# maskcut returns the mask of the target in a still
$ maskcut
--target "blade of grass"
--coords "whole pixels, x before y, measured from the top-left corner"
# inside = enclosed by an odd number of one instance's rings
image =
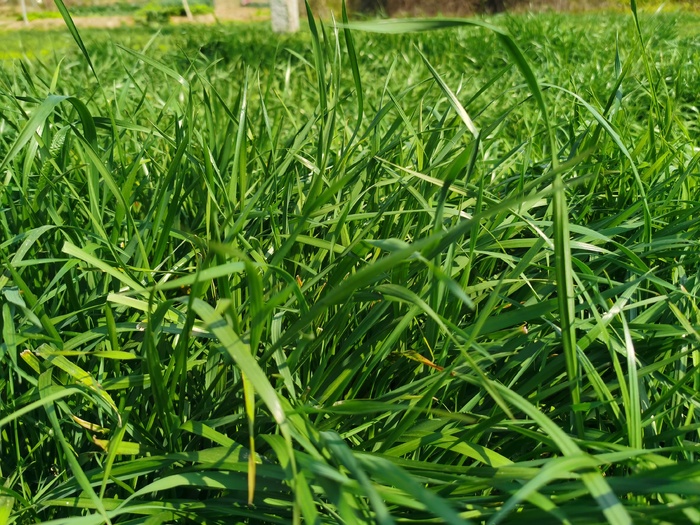
[[[573,405],[578,405],[581,401],[581,390],[582,380],[579,370],[577,350],[576,346],[577,342],[575,322],[575,294],[573,284],[573,269],[571,259],[571,253],[568,212],[564,187],[561,177],[557,175],[554,180],[554,191],[553,210],[556,283],[561,327],[561,337]],[[572,426],[581,439],[584,435],[584,429],[582,413],[573,410],[572,417]]]
[[[54,432],[54,437],[58,444],[61,448],[75,478],[95,506],[101,517],[108,525],[111,525],[111,521],[107,515],[107,512],[100,498],[94,491],[91,485],[64,436],[53,403],[44,403],[44,407]],[[52,374],[50,369],[40,375],[38,385],[40,394],[53,386]]]

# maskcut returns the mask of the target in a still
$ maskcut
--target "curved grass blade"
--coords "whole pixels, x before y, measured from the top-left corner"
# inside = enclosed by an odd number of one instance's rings
[[[475,139],[479,139],[480,132],[463,106],[457,97],[447,85],[435,68],[432,65],[422,51],[418,50],[419,53],[424,63],[439,86],[450,102],[450,103],[455,111],[462,120]]]
[[[345,0],[342,1],[342,19],[344,26],[343,30],[345,37],[345,42],[354,83],[357,101],[357,117],[355,127],[349,143],[352,143],[358,134],[361,127],[364,115],[364,93],[359,68],[357,54],[355,49],[355,45],[352,33],[348,26],[349,23]]]
[[[64,0],[55,0],[55,4],[66,24],[71,35],[80,49],[92,72],[99,85],[99,79],[89,54],[75,25],[63,1]]]
[[[426,509],[445,523],[453,525],[463,525],[472,523],[462,517],[441,497],[428,490],[409,475],[403,469],[382,457],[363,454],[357,457],[358,463],[377,478],[404,491],[408,496],[425,505]]]
[[[537,424],[554,442],[566,457],[582,457],[584,454],[574,440],[570,437],[549,418],[524,398],[512,390],[502,385],[494,384],[504,399],[523,412]],[[581,478],[590,493],[595,499],[610,525],[631,525],[633,522],[631,517],[603,476],[598,470],[581,473]]]
[[[555,263],[556,281],[562,343],[570,386],[572,403],[576,407],[581,401],[581,389],[582,379],[579,370],[574,320],[575,316],[575,298],[569,229],[569,220],[564,185],[560,174],[556,174],[554,181],[553,212]],[[583,414],[578,411],[572,411],[572,424],[580,438],[584,438]]]
[[[0,172],[3,172],[5,168],[17,155],[39,130],[44,123],[58,105],[62,102],[67,101],[71,103],[77,111],[83,126],[83,131],[85,138],[90,144],[94,145],[96,141],[96,129],[93,117],[82,101],[72,96],[49,95],[34,112],[15,140],[9,151],[0,164]]]
[[[251,354],[249,345],[242,340],[216,311],[215,309],[201,299],[193,299],[191,306],[196,313],[220,341],[226,354],[240,367],[242,372],[246,373],[255,386],[260,396],[265,403],[273,417],[284,433],[288,435],[288,425],[284,411],[275,391],[265,374]]]
[[[114,401],[106,390],[104,390],[97,380],[93,376],[65,357],[52,349],[47,344],[43,344],[34,352],[43,358],[50,364],[64,371],[78,383],[83,385],[95,393],[107,406],[111,408],[118,421],[120,427],[122,423],[121,415]]]
[[[224,351],[239,367],[249,383],[246,392],[246,412],[252,426],[253,413],[249,398],[253,393],[253,385],[278,425],[290,450],[290,459],[294,468],[294,457],[291,451],[291,430],[281,403],[277,393],[251,353],[249,345],[243,342],[240,338],[218,313],[209,304],[197,298],[190,301],[190,306],[220,341]],[[254,493],[254,482],[249,480],[249,496]],[[254,461],[254,453],[251,449],[251,461]]]
[[[629,446],[634,449],[641,449],[643,445],[642,408],[640,393],[640,384],[638,375],[636,353],[634,344],[630,330],[624,314],[620,314],[619,318],[622,324],[627,361],[627,368],[629,399],[630,401],[629,406],[625,406],[628,436],[629,436]]]
[[[544,84],[547,88],[559,90],[569,95],[578,101],[595,119],[606,132],[629,162],[637,186],[642,197],[645,221],[644,238],[646,242],[651,242],[652,234],[652,216],[646,192],[640,175],[637,167],[630,152],[623,142],[619,135],[607,119],[589,103],[579,95],[565,88],[559,86],[548,84]]]
[[[44,404],[44,407],[54,432],[54,437],[60,446],[75,478],[80,486],[90,499],[101,517],[108,525],[111,525],[106,509],[98,495],[94,491],[90,482],[81,467],[74,453],[66,439],[62,431],[53,402]],[[38,384],[40,395],[48,389],[53,388],[52,371],[50,369],[40,375]]]
[[[136,51],[127,47],[118,44],[117,47],[122,50],[135,57],[146,64],[163,73],[167,76],[175,80],[186,89],[189,90],[190,86],[189,82],[181,75],[173,69],[164,64],[160,61],[151,58],[142,53]]]
[[[81,394],[88,397],[84,392],[79,389],[71,387],[67,387],[59,390],[48,392],[47,390],[41,398],[21,408],[16,410],[4,418],[0,419],[0,429],[9,423],[20,418],[26,414],[36,409],[70,396],[74,394]]]
[[[436,19],[399,19],[377,22],[353,22],[345,26],[351,29],[369,32],[393,34],[428,31],[467,26],[478,27],[492,31],[498,38],[503,46],[509,54],[524,77],[532,95],[541,111],[544,122],[546,126],[550,142],[553,167],[557,166],[558,162],[556,156],[556,144],[554,134],[548,114],[548,110],[538,80],[521,50],[513,38],[509,35],[507,31],[499,27],[479,20],[452,18],[438,18]]]
[[[320,435],[322,441],[333,454],[334,458],[343,465],[358,482],[363,489],[363,493],[367,497],[375,512],[374,518],[377,523],[385,525],[393,525],[395,522],[391,516],[382,498],[371,482],[368,476],[347,445],[337,433],[333,432],[322,432]]]

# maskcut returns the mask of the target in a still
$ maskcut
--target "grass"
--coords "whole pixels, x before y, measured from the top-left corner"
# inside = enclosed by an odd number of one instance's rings
[[[135,4],[123,2],[106,4],[71,6],[71,15],[74,17],[99,16],[123,16],[132,15],[144,6],[141,4]],[[61,18],[61,14],[57,11],[30,11],[28,14],[29,20],[51,18]]]
[[[27,13],[27,20],[31,21],[34,20],[40,20],[56,18],[61,18],[60,13],[52,11],[33,11]],[[17,20],[21,21],[24,19],[21,14],[16,17]]]
[[[2,332],[0,386],[0,524],[11,523],[482,523],[700,523],[697,470],[699,309],[697,95],[699,88],[697,16],[644,15],[638,23],[629,15],[517,16],[489,19],[498,28],[464,27],[462,21],[374,24],[335,28],[310,21],[309,32],[276,38],[260,25],[170,28],[151,38],[145,29],[73,33],[79,44],[54,55],[35,52],[1,67],[0,233]]]
[[[127,16],[132,15],[145,18],[147,14],[166,16],[184,16],[182,2],[168,0],[161,2],[131,2],[95,3],[88,5],[76,5],[69,8],[72,17],[119,16]],[[55,10],[28,12],[28,20],[34,20],[53,18],[61,18],[61,14]],[[192,5],[195,14],[209,14],[213,12],[213,7],[210,1],[203,0]],[[23,20],[20,14],[18,20]]]
[[[163,4],[155,2],[150,2],[143,6],[134,13],[135,20],[144,23],[163,24],[167,24],[171,17],[180,16],[185,16],[184,6],[180,3],[175,3]],[[190,6],[191,15],[202,15],[211,14],[215,11],[212,6],[204,3],[195,3]]]

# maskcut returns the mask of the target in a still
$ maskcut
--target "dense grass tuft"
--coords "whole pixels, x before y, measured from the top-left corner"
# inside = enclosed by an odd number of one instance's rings
[[[2,334],[0,380],[0,524],[9,523],[334,523],[700,523],[697,468],[700,340],[700,210],[697,94],[700,90],[700,44],[691,15],[623,16],[518,16],[489,19],[498,28],[464,27],[411,34],[372,34],[427,28],[419,25],[322,26],[310,19],[310,31],[278,40],[263,25],[170,29],[152,38],[142,29],[74,34],[82,47],[3,63],[0,74],[3,105],[0,123],[0,233]]]

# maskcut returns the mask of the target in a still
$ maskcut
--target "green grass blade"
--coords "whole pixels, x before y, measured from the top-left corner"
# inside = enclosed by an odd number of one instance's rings
[[[526,414],[548,434],[566,457],[582,457],[582,451],[570,437],[558,427],[545,415],[516,393],[511,390],[499,385],[495,385],[504,399]],[[591,495],[596,499],[601,510],[610,524],[631,524],[632,520],[629,514],[599,471],[580,474]]]
[[[56,0],[55,4],[59,11],[71,35],[78,46],[90,69],[99,84],[99,78],[96,71],[86,47],[83,42],[82,38],[74,23],[72,18],[65,5],[63,0]]]
[[[572,265],[569,226],[569,220],[564,187],[561,177],[557,175],[554,181],[554,194],[553,207],[555,263],[557,294],[561,327],[561,339],[566,362],[567,373],[571,391],[571,398],[573,405],[578,405],[581,401],[581,391],[582,379],[579,370],[575,321],[575,295],[573,283],[573,269]],[[572,422],[577,434],[582,438],[584,433],[583,420],[580,412],[572,411]]]
[[[44,407],[54,432],[55,439],[63,450],[67,461],[75,478],[95,506],[102,518],[107,524],[111,524],[102,501],[94,491],[72,450],[63,433],[53,403],[45,403]],[[40,375],[38,386],[40,394],[52,387],[53,383],[50,369]]]

